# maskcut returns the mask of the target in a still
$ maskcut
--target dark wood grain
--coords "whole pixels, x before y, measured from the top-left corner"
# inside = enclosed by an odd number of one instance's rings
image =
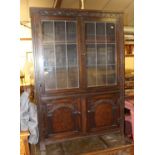
[[[88,127],[90,131],[102,131],[108,127],[110,131],[111,126],[112,127],[118,127],[119,114],[118,110],[119,108],[118,97],[117,95],[119,94],[110,94],[104,95],[104,94],[102,95],[95,95],[91,97],[88,96],[87,103],[87,113],[88,123]]]
[[[81,129],[81,125],[80,127],[81,121],[81,115],[79,99],[70,98],[67,98],[63,99],[58,99],[54,100],[51,102],[47,102],[46,106],[47,110],[47,114],[48,126],[48,134],[59,134],[63,133],[64,135],[65,131],[67,133],[77,131],[78,133]]]
[[[123,28],[123,18],[122,13],[109,12],[89,10],[69,9],[62,9],[40,8],[31,8],[32,33],[33,49],[34,56],[35,74],[35,99],[38,106],[39,129],[40,135],[40,141],[41,143],[46,141],[48,144],[61,140],[65,140],[71,138],[80,137],[90,135],[95,135],[107,132],[118,131],[124,131],[124,61]],[[45,89],[44,64],[39,60],[44,56],[44,52],[42,46],[43,41],[42,38],[42,21],[48,21],[52,20],[59,20],[67,22],[72,21],[76,21],[77,34],[76,38],[78,63],[79,67],[79,87],[75,88],[51,89]],[[116,32],[115,36],[116,42],[115,56],[116,64],[116,84],[108,84],[100,86],[96,85],[92,87],[87,87],[87,63],[86,42],[85,21],[98,22],[102,22],[115,23],[116,28]],[[111,38],[107,36],[107,40],[112,41]]]

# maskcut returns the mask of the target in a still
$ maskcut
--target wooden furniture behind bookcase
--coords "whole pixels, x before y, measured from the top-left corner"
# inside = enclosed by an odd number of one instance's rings
[[[31,8],[32,29],[33,47],[35,63],[35,97],[38,104],[39,123],[40,135],[40,144],[48,144],[60,140],[65,140],[71,138],[98,134],[115,131],[120,131],[123,135],[124,127],[124,65],[123,30],[123,24],[122,13],[105,12],[85,10],[63,9]],[[44,145],[40,145],[44,149]]]
[[[30,153],[28,141],[28,136],[30,135],[28,131],[21,131],[20,134],[20,155],[30,155]]]

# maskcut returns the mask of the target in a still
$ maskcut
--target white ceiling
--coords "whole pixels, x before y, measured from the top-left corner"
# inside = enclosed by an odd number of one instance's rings
[[[124,26],[134,27],[134,0],[85,0],[85,9],[103,10],[114,11],[119,11],[124,12]],[[20,0],[20,8],[21,14],[20,18],[21,22],[30,22],[29,9],[29,7],[45,7],[52,8],[54,0]],[[62,8],[79,8],[79,0],[62,0],[61,7]]]

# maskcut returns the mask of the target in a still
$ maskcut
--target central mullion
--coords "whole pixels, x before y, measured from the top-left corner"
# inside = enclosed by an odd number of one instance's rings
[[[56,68],[57,70],[56,61],[56,53],[55,44],[56,46],[55,41],[55,32],[54,34],[55,30],[55,21],[53,19],[53,39],[54,37],[53,42],[54,52],[55,66],[55,78],[56,82],[55,85],[57,90],[57,79]]]
[[[68,60],[67,47],[67,35],[66,24],[66,20],[65,22],[65,45],[66,49],[65,47],[66,51],[66,65],[67,79],[67,89],[68,87]]]
[[[106,84],[105,85],[109,84],[107,82],[107,31],[106,26],[107,28],[107,23],[105,21],[105,42],[106,56],[106,60],[105,58],[106,62],[105,64],[106,70]]]
[[[118,71],[117,66],[117,49],[116,36],[116,23],[115,25],[115,68],[116,66],[115,70],[116,78],[115,79],[115,83],[117,83],[117,69]]]
[[[96,34],[96,22],[94,23],[95,25],[95,47],[96,59],[96,87],[97,85],[97,47]]]

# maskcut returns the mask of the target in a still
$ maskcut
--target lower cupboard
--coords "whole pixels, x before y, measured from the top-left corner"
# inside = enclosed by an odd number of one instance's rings
[[[79,96],[72,96],[57,98],[49,100],[44,100],[42,104],[41,103],[42,114],[43,112],[42,124],[43,130],[46,138],[50,137],[59,139],[67,137],[71,137],[90,134],[94,134],[98,132],[109,131],[119,128],[120,124],[120,110],[119,97],[117,93],[115,94],[103,94]]]

